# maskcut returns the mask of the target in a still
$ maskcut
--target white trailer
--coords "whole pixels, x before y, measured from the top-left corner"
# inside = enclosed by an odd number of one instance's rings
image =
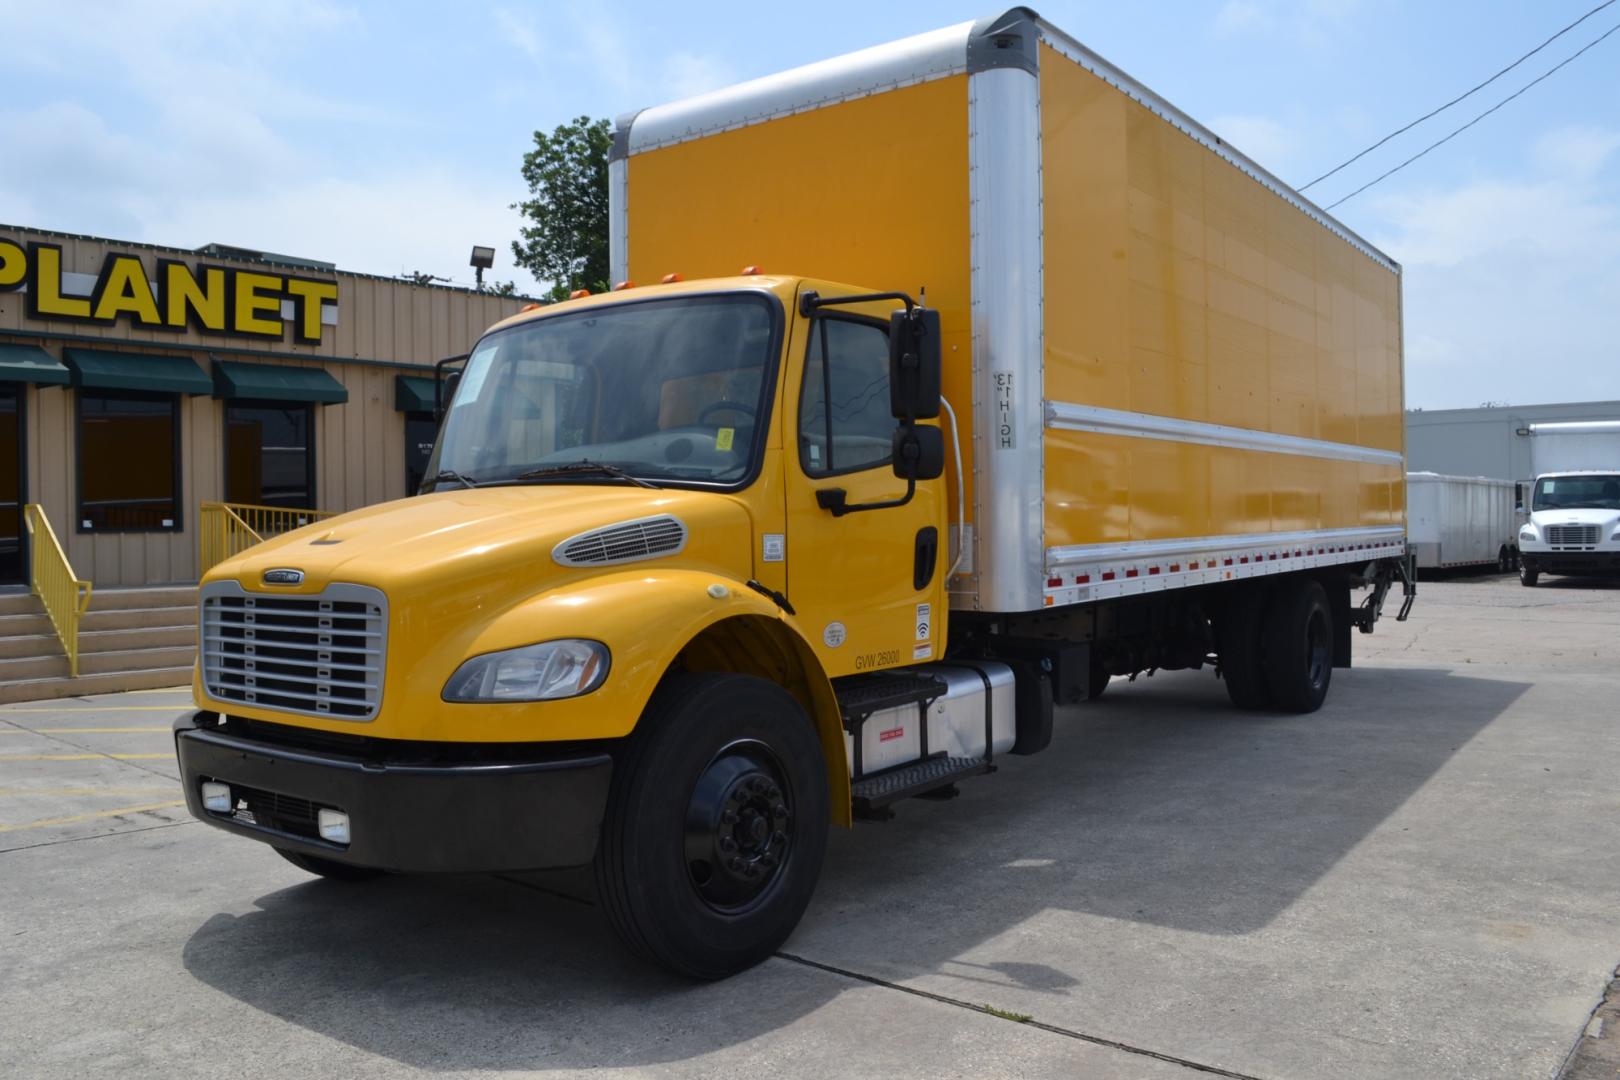
[[[1606,471],[1620,471],[1620,419],[1538,423],[1529,425],[1531,452],[1532,478],[1547,474],[1595,470]]]
[[[1512,481],[1477,477],[1450,476],[1427,472],[1407,473],[1409,541],[1419,569],[1492,566],[1504,572],[1512,567],[1515,554],[1515,486]]]

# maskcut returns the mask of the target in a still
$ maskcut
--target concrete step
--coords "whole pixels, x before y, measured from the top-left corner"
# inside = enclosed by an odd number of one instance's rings
[[[54,654],[44,653],[12,658],[0,659],[0,687],[16,682],[42,678],[65,677],[69,674],[68,660],[59,647]]]
[[[126,609],[186,608],[195,609],[197,602],[197,588],[191,585],[161,586],[95,589],[92,594],[90,612],[107,612]]]
[[[156,608],[122,608],[107,610],[91,610],[80,620],[80,633],[155,627],[170,627],[180,625],[195,625],[196,613],[194,607],[160,607]]]
[[[8,589],[0,593],[0,616],[36,614],[44,611],[37,598],[26,590]]]
[[[33,614],[22,614],[0,615],[0,639],[18,636],[27,636],[54,633],[52,625],[47,615],[40,612]]]
[[[47,632],[41,633],[0,636],[0,660],[23,658],[29,658],[59,654],[63,651],[60,643],[54,632],[50,632],[47,626]]]
[[[197,637],[197,625],[193,622],[186,624],[88,631],[80,629],[79,644],[81,655],[118,650],[141,649],[175,646],[195,648]],[[4,655],[5,642],[0,639],[0,655]]]
[[[149,648],[133,648],[91,653],[81,653],[79,659],[79,670],[81,676],[185,666],[194,662],[196,655],[195,647],[189,645]]]
[[[132,690],[190,686],[192,674],[191,665],[90,675],[77,678],[55,677],[28,679],[11,682],[0,681],[0,704],[119,692]]]

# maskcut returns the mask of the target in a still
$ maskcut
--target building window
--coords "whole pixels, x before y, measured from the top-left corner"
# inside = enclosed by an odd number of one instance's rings
[[[888,327],[850,318],[824,316],[817,319],[811,335],[800,399],[799,424],[800,461],[809,476],[824,476],[867,469],[888,463],[891,457],[893,433],[897,425],[890,411]]]
[[[23,560],[23,530],[21,509],[23,500],[23,473],[21,407],[23,395],[21,384],[0,383],[0,584],[8,584],[25,580]]]
[[[315,509],[315,498],[312,405],[287,403],[231,403],[225,408],[226,440],[226,502],[297,509]]]
[[[180,529],[179,423],[177,398],[171,395],[96,392],[85,390],[78,393],[79,527],[81,531],[176,531]]]
[[[438,432],[438,422],[431,413],[410,412],[405,414],[406,495],[410,496],[418,493],[426,474],[426,470]]]

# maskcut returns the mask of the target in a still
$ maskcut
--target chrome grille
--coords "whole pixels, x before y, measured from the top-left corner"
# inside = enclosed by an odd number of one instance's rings
[[[684,523],[667,514],[600,528],[576,535],[559,543],[553,551],[554,560],[565,566],[598,565],[627,562],[677,553],[684,548],[687,533]]]
[[[1599,527],[1595,525],[1548,525],[1546,529],[1546,541],[1553,546],[1595,546],[1599,539]]]
[[[384,595],[376,589],[353,585],[331,585],[320,594],[296,596],[245,592],[236,582],[216,582],[202,587],[199,647],[204,685],[212,697],[278,711],[354,720],[372,720],[381,705],[388,611]]]

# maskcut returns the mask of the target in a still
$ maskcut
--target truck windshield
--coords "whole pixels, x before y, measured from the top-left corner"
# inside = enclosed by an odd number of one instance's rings
[[[426,473],[426,490],[458,485],[459,477],[473,484],[529,481],[613,483],[602,471],[546,469],[583,462],[610,465],[645,480],[735,485],[752,476],[761,423],[766,417],[776,313],[775,301],[758,293],[632,302],[535,320],[485,337],[468,360]]]
[[[1620,475],[1589,474],[1577,476],[1549,477],[1537,481],[1533,494],[1532,511],[1584,508],[1620,510]]]

